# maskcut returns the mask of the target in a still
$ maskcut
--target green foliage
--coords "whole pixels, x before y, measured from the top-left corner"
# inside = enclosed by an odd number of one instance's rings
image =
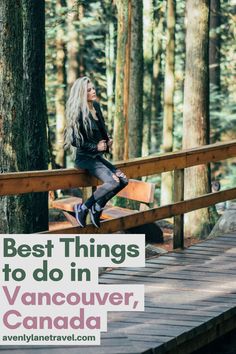
[[[232,99],[227,93],[223,91],[219,92],[218,88],[211,85],[210,92],[211,90],[210,99],[210,105],[211,127],[211,140],[214,142],[220,140],[221,136],[227,136],[229,132],[231,135],[236,135],[236,110],[235,103]]]
[[[130,200],[128,200],[122,197],[117,197],[116,195],[113,199],[113,205],[121,207],[121,208],[125,208],[133,210],[139,210],[140,203],[136,201]]]

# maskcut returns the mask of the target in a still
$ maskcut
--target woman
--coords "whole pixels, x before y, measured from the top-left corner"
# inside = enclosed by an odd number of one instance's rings
[[[100,227],[100,219],[102,211],[106,203],[122,189],[128,184],[128,180],[122,171],[119,170],[103,157],[104,153],[109,151],[109,149],[112,145],[112,139],[108,136],[99,103],[95,100],[97,99],[95,88],[88,77],[77,78],[72,87],[69,98],[66,105],[67,125],[65,131],[65,149],[72,146],[76,147],[76,153],[75,166],[83,169],[87,169],[90,174],[100,179],[103,183],[92,195],[88,200],[80,204],[74,206],[75,215],[79,225],[82,227],[86,227],[86,218],[89,211],[92,223],[97,227]]]

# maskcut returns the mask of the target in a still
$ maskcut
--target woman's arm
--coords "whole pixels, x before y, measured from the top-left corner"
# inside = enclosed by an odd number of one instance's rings
[[[83,149],[85,151],[92,153],[96,153],[102,151],[106,151],[107,147],[106,140],[102,140],[97,143],[97,144],[91,141],[88,141],[87,136],[82,126],[80,131],[83,137],[83,140],[79,141],[79,139],[76,139],[74,132],[73,130],[73,137],[72,146]]]

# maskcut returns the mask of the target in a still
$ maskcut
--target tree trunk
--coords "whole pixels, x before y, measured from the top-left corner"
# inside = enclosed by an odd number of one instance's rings
[[[142,1],[126,0],[118,0],[116,3],[118,11],[118,28],[117,51],[116,80],[116,108],[114,124],[114,144],[113,155],[115,160],[120,160],[141,155],[142,137],[142,63]]]
[[[81,77],[85,75],[86,71],[86,63],[84,59],[85,57],[85,53],[83,52],[85,45],[84,35],[82,33],[83,25],[82,27],[81,22],[85,15],[85,4],[81,3],[80,5],[79,3],[79,17],[81,33],[79,36],[79,76]]]
[[[127,116],[125,116],[124,108],[125,100],[125,94],[128,94],[126,85],[126,92],[125,89],[125,81],[127,86],[129,71],[127,67],[129,63],[126,59],[126,50],[129,51],[128,36],[128,26],[129,0],[117,0],[116,4],[118,12],[118,22],[117,45],[117,50],[116,73],[115,96],[116,108],[114,120],[114,134],[113,156],[114,160],[123,160],[125,157],[125,129]],[[126,105],[127,108],[127,102]]]
[[[24,31],[24,51],[23,55],[24,61],[24,95],[23,99],[24,105],[24,124],[27,170],[46,170],[48,163],[48,149],[46,127],[47,120],[46,115],[45,74],[45,6],[44,1],[40,1],[22,0],[23,7]],[[30,232],[37,232],[48,229],[48,192],[43,193],[33,193],[29,195],[30,201],[28,206],[29,210],[28,221],[30,225]]]
[[[55,99],[56,111],[56,148],[55,146],[56,154],[56,162],[59,166],[64,167],[66,166],[65,152],[64,147],[64,140],[65,116],[65,110],[66,94],[65,90],[66,84],[66,70],[65,66],[66,62],[66,51],[65,36],[64,29],[65,25],[64,21],[58,25],[56,40],[56,55],[57,77],[56,100]],[[66,6],[65,0],[57,0],[57,12],[59,17],[61,8]]]
[[[110,133],[113,129],[113,123],[115,110],[114,109],[114,93],[115,87],[114,89],[115,67],[115,31],[114,20],[112,17],[112,13],[110,13],[111,9],[108,14],[108,18],[106,36],[106,68],[107,90],[107,116],[108,130]],[[109,0],[107,4],[106,2],[106,6],[110,8],[110,2]]]
[[[220,0],[211,0],[210,3],[210,30],[209,53],[209,68],[210,83],[214,85],[219,91],[220,87],[220,53],[221,39],[220,32],[221,18],[220,13],[221,11]]]
[[[69,91],[74,82],[79,76],[83,74],[81,71],[80,64],[82,67],[82,59],[79,55],[80,47],[80,39],[79,28],[78,23],[80,15],[82,5],[77,4],[74,0],[67,0],[68,6],[70,10],[68,17],[68,33],[67,56],[68,68],[67,75],[67,79],[68,89]]]
[[[209,94],[209,90],[208,53],[209,21],[209,0],[187,0],[187,4],[186,8],[187,14],[186,47],[186,64],[185,73],[184,96],[183,125],[183,149],[192,148],[210,143],[209,142],[209,102],[208,98]],[[210,192],[210,178],[208,166],[201,165],[185,169],[185,199],[201,195]],[[185,236],[195,236],[199,238],[205,237],[209,234],[211,227],[211,217],[209,209],[205,208],[189,213],[185,215]]]
[[[160,122],[161,124],[162,102],[162,87],[163,83],[162,66],[161,55],[163,50],[162,45],[162,41],[164,22],[164,5],[161,6],[161,8],[157,8],[157,4],[156,0],[154,0],[154,18],[153,41],[153,77],[152,100],[152,107],[151,130],[151,153],[156,153],[160,148],[162,136]]]
[[[174,71],[175,61],[175,0],[167,0],[167,36],[166,59],[165,73],[164,92],[164,109],[163,132],[163,153],[171,152],[173,149],[173,133],[174,111],[174,95],[175,75]],[[168,204],[172,202],[172,172],[168,172],[163,174],[162,173],[161,196],[161,205]]]
[[[23,141],[24,137],[23,122],[22,92],[23,70],[23,64],[22,60],[23,54],[23,44],[22,40],[23,36],[22,11],[20,3],[13,0],[5,0],[0,3],[1,33],[0,40],[0,61],[1,59],[0,70],[0,162],[1,172],[11,172],[21,170],[25,168],[25,154]],[[0,197],[0,232],[5,233],[24,232],[25,221],[24,212],[24,201],[20,200],[16,195],[12,197]]]
[[[27,155],[25,145],[27,130],[25,126],[22,101],[23,101],[23,31],[22,8],[21,3],[11,0],[5,0],[0,3],[1,32],[0,41],[0,56],[1,60],[0,71],[0,149],[0,160],[1,172],[13,172],[22,171],[27,169]],[[30,221],[27,217],[30,211],[29,199],[27,195],[19,196],[0,197],[0,233],[23,233],[31,231],[30,225]]]
[[[221,109],[221,103],[220,92],[221,88],[220,75],[221,75],[220,70],[220,63],[221,57],[220,59],[221,37],[220,31],[221,19],[221,14],[220,16],[221,11],[220,0],[211,0],[210,4],[210,30],[209,53],[209,65],[210,87],[211,112],[212,110],[211,118],[212,121],[214,117],[214,113],[218,114]],[[215,130],[217,131],[212,132],[212,137],[211,142],[213,143],[220,140],[221,134],[220,128]],[[216,115],[215,119],[219,119]]]
[[[130,63],[129,90],[128,109],[128,137],[129,141],[128,148],[128,158],[140,157],[142,153],[142,141],[143,119],[143,49],[142,32],[143,28],[142,23],[142,11],[143,9],[142,4],[142,0],[131,0],[131,36],[130,59],[129,57]]]
[[[143,138],[142,155],[145,156],[149,155],[151,148],[151,119],[152,107],[153,71],[153,20],[154,22],[153,14],[154,8],[153,10],[154,5],[153,0],[149,0],[144,2],[144,8],[143,21],[145,24],[143,32],[144,41],[143,39],[144,63],[144,110],[143,133]]]

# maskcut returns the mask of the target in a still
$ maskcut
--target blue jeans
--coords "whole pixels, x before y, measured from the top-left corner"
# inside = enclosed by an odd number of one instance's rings
[[[104,207],[106,203],[128,184],[128,180],[124,174],[114,166],[107,160],[100,155],[96,156],[95,158],[89,157],[85,155],[79,155],[76,159],[75,166],[84,169],[88,170],[89,174],[96,177],[104,183],[96,189],[91,198],[84,204],[90,207],[93,201],[98,203],[102,207]]]

